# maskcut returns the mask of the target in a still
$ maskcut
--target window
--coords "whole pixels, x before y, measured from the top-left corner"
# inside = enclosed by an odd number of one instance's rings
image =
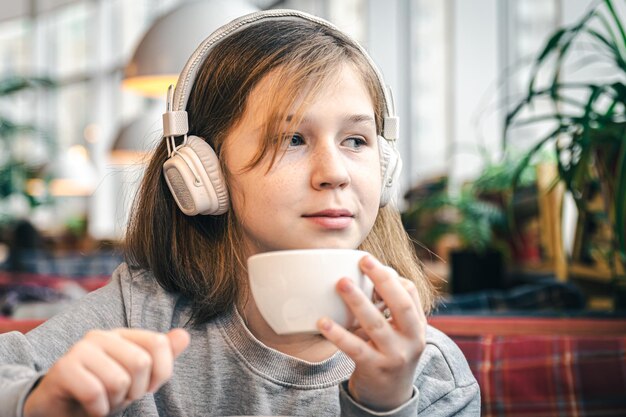
[[[460,181],[474,174],[483,162],[482,151],[493,158],[502,151],[501,131],[504,114],[523,90],[527,79],[527,64],[554,26],[578,18],[588,5],[589,0],[392,0],[388,1],[370,0],[317,1],[313,0],[255,0],[259,8],[279,7],[300,9],[325,17],[361,41],[381,68],[387,82],[392,87],[401,121],[401,137],[398,144],[404,163],[402,190],[433,175],[449,174]],[[88,206],[90,232],[97,238],[116,238],[122,235],[128,201],[120,203],[116,196],[119,188],[137,179],[136,169],[127,178],[107,162],[109,150],[117,132],[128,121],[146,111],[152,102],[120,88],[123,68],[150,22],[183,0],[34,0],[22,9],[5,10],[12,18],[0,22],[0,77],[12,74],[50,75],[58,82],[58,87],[43,91],[22,93],[9,104],[4,99],[0,106],[22,120],[32,121],[50,131],[60,154],[75,145],[84,146],[97,176],[96,190]],[[532,134],[521,132],[516,140],[522,145]],[[63,222],[66,209],[54,212],[58,222]]]

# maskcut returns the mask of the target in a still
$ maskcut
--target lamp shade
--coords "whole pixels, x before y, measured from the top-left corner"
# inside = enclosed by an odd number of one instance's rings
[[[204,0],[184,2],[169,12],[158,18],[145,34],[136,48],[130,62],[125,66],[123,86],[145,96],[158,97],[164,97],[168,87],[175,83],[186,62],[193,52],[206,37],[216,29],[237,17],[259,10],[243,0]]]
[[[91,195],[94,191],[98,182],[98,175],[96,170],[89,158],[87,149],[81,145],[73,145],[62,153],[51,167],[51,174],[53,178],[50,183],[49,187],[49,191],[51,195],[59,197],[78,197]]]
[[[147,156],[156,146],[157,142],[161,139],[162,127],[162,116],[164,105],[160,102],[156,102],[151,105],[137,117],[122,126],[119,130],[111,148],[110,157],[110,161],[116,165],[132,165],[144,162]]]

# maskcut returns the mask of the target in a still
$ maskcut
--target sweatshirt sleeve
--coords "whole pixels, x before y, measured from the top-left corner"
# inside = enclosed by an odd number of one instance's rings
[[[125,327],[127,322],[121,279],[120,275],[126,274],[126,268],[119,267],[114,274],[110,282],[104,287],[86,295],[62,312],[26,334],[11,332],[0,335],[0,417],[21,417],[25,398],[41,376],[74,344],[84,336],[90,329],[109,329],[119,327]]]
[[[396,409],[384,412],[378,412],[367,408],[356,402],[349,394],[347,388],[347,381],[340,384],[340,397],[341,417],[368,417],[372,416],[407,417],[414,417],[418,415],[418,393],[415,387],[411,399]]]
[[[477,383],[462,387],[458,387],[449,392],[437,401],[421,411],[418,412],[419,392],[415,386],[412,398],[406,403],[396,409],[384,412],[377,412],[361,405],[354,401],[348,393],[345,381],[340,387],[340,395],[341,413],[342,417],[350,417],[354,416],[365,417],[373,416],[396,417],[435,416],[454,416],[471,417],[480,416],[480,392]]]
[[[480,389],[462,352],[452,340],[439,331],[429,326],[427,330],[427,345],[417,366],[413,395],[407,402],[396,409],[384,412],[376,412],[357,403],[349,394],[347,390],[347,382],[340,384],[340,404],[342,417],[367,417],[374,416],[397,417],[406,417],[425,416],[434,417],[455,416],[472,417],[481,415]]]

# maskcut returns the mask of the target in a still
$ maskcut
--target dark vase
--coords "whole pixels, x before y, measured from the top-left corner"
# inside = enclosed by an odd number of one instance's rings
[[[614,310],[619,312],[626,313],[626,283],[622,280],[616,282],[614,286],[614,292],[613,296],[614,306]]]
[[[477,252],[466,250],[455,251],[450,254],[451,264],[451,277],[450,288],[452,294],[459,294],[492,289],[502,289],[505,287],[504,278],[504,267],[502,254],[494,250],[488,250],[484,252]]]

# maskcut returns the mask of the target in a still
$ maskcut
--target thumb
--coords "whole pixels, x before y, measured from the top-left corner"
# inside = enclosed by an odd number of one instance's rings
[[[170,343],[174,357],[178,357],[188,346],[190,342],[190,335],[186,330],[179,328],[174,329],[167,333]]]

